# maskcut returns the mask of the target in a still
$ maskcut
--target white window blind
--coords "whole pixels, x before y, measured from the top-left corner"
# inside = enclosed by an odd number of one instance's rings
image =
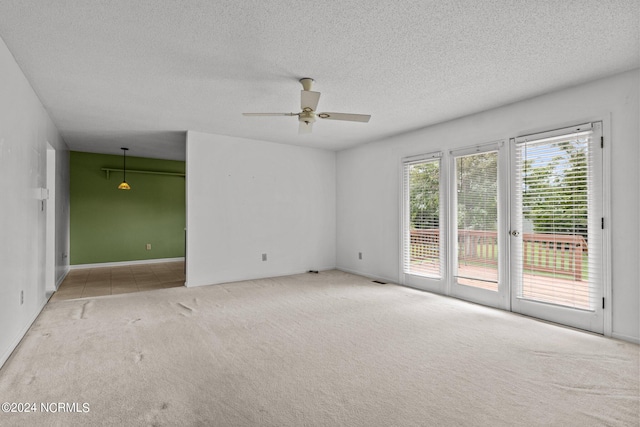
[[[498,151],[480,153],[455,157],[457,236],[457,266],[455,276],[458,284],[482,288],[494,291],[498,290],[498,186]]]
[[[404,160],[404,198],[405,202],[403,268],[404,273],[436,278],[440,278],[442,270],[442,245],[440,221],[441,214],[440,193],[440,152],[413,160]]]
[[[537,136],[517,138],[515,155],[517,227],[522,239],[518,251],[514,254],[520,275],[516,297],[584,310],[594,310],[602,295],[602,232],[601,228],[602,182],[600,159],[600,138],[595,138],[591,123]]]

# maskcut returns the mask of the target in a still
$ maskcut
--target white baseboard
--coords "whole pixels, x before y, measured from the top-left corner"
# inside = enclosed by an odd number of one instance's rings
[[[232,283],[253,280],[257,280],[266,278],[277,277],[282,277],[308,273],[311,270],[298,271],[300,270],[291,270],[293,271],[288,271],[264,276],[260,275],[244,275],[236,277],[230,278],[227,280],[216,280],[203,282],[199,283],[191,282],[185,282],[185,287],[191,288],[198,287]],[[337,268],[334,266],[330,266],[328,267],[318,267],[313,269],[320,272],[325,271],[335,270]]]
[[[20,332],[11,344],[5,353],[0,356],[0,368],[2,368],[4,364],[15,350],[21,341],[37,318],[49,300],[46,299],[37,310],[30,320],[26,325]]]
[[[68,274],[70,270],[70,267],[68,266],[63,275],[60,276],[55,285],[55,290],[57,291],[64,280]]]
[[[638,337],[634,337],[622,334],[614,333],[612,333],[611,337],[613,338],[622,340],[637,344],[640,344],[640,340]]]
[[[335,268],[340,271],[365,277],[381,281],[392,284],[397,284],[398,282],[397,280],[382,276],[374,275],[367,273],[361,272],[354,270],[338,266],[338,267]]]
[[[92,268],[111,267],[124,266],[133,265],[148,264],[170,262],[184,261],[186,257],[178,257],[176,258],[163,258],[159,259],[137,260],[132,261],[112,262],[89,264],[70,265],[71,270]]]

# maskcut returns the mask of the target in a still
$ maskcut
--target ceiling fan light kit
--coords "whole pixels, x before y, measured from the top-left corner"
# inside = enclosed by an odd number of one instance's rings
[[[299,80],[303,87],[301,94],[301,111],[298,113],[242,113],[246,116],[298,116],[299,124],[299,134],[310,133],[317,118],[324,119],[357,122],[361,122],[365,123],[369,121],[370,115],[344,113],[323,112],[319,113],[316,112],[318,103],[320,98],[320,92],[311,91],[314,79],[306,77]]]

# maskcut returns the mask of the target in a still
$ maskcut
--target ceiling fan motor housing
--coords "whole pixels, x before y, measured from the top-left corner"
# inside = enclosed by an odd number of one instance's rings
[[[299,114],[299,121],[307,124],[314,123],[316,119],[316,114],[311,110],[307,108],[306,108],[300,113]]]

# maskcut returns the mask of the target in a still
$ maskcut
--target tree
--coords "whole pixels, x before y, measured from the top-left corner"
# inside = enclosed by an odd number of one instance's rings
[[[458,228],[468,230],[497,230],[497,207],[498,203],[497,192],[497,152],[489,152],[456,158],[456,171]]]
[[[462,229],[495,230],[497,226],[497,153],[492,152],[456,158],[456,181],[458,196],[458,226]],[[411,165],[409,171],[409,199],[411,228],[418,229],[431,229],[438,228],[439,224],[440,205],[439,194],[440,170],[438,162],[433,161]]]
[[[439,162],[432,161],[430,162],[420,163],[409,166],[409,187],[410,223],[412,229],[429,229],[438,228],[440,207],[439,202],[439,172],[440,174]]]
[[[587,139],[571,139],[545,144],[539,144],[527,149],[529,155],[536,160],[526,160],[523,165],[523,211],[525,217],[533,222],[535,233],[566,234],[579,234],[587,238],[588,205],[587,192]]]

